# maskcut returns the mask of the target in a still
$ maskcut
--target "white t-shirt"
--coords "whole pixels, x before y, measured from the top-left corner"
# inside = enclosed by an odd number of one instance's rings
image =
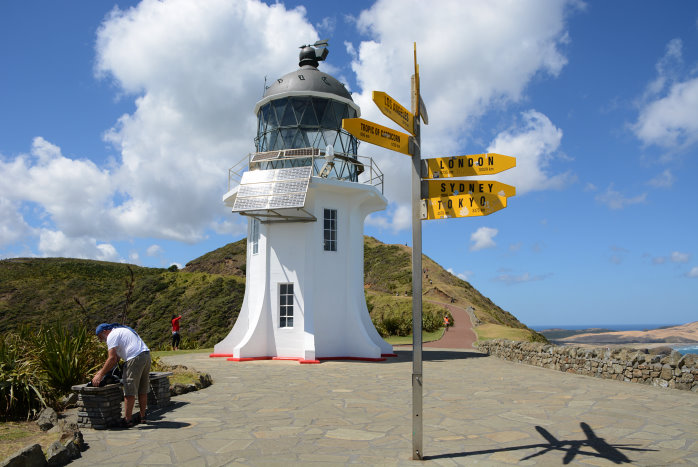
[[[108,349],[116,348],[117,355],[126,362],[134,358],[143,352],[150,351],[141,338],[127,328],[113,328],[106,339]]]

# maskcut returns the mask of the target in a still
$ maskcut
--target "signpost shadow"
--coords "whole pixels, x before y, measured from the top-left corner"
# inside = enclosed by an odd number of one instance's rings
[[[561,463],[568,464],[579,455],[605,459],[616,464],[630,463],[634,462],[621,451],[649,452],[658,450],[634,447],[638,444],[610,444],[603,438],[598,437],[587,423],[580,421],[580,426],[587,439],[577,440],[559,440],[543,427],[535,426],[536,431],[545,439],[545,443],[532,444],[475,451],[468,451],[430,456],[425,456],[424,460],[434,459],[464,457],[502,452],[533,449],[540,449],[539,451],[521,458],[519,462],[546,454],[552,451],[565,452]]]

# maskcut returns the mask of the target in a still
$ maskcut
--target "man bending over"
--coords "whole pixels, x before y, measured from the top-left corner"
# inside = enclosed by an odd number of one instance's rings
[[[134,423],[131,418],[135,402],[135,396],[138,395],[140,418],[135,422],[146,423],[147,396],[149,389],[149,378],[151,359],[149,349],[137,333],[131,328],[115,323],[109,324],[103,323],[96,327],[96,334],[101,342],[106,342],[108,349],[108,357],[104,365],[95,375],[92,380],[93,386],[98,386],[103,377],[118,363],[119,357],[126,362],[123,373],[125,415],[121,425],[127,428],[132,427]]]

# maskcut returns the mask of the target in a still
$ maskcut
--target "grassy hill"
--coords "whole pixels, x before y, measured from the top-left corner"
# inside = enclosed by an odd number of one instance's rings
[[[169,340],[171,315],[182,314],[182,336],[198,345],[210,347],[227,335],[237,318],[244,294],[246,239],[223,246],[190,262],[181,270],[146,268],[126,264],[62,258],[19,258],[0,261],[0,332],[14,330],[23,325],[33,325],[61,320],[65,322],[85,321],[91,326],[101,322],[120,321],[125,312],[126,323],[134,327],[151,346],[165,346]],[[389,315],[411,318],[411,249],[402,245],[386,245],[371,237],[365,237],[365,288],[368,306],[374,321]],[[424,255],[423,266],[427,271],[423,276],[424,307],[425,317],[443,312],[438,303],[449,303],[453,297],[457,306],[473,306],[476,316],[483,322],[521,330],[527,340],[544,339],[482,295],[468,283],[452,275]]]
[[[133,279],[133,285],[125,322],[134,327],[148,343],[158,345],[168,341],[170,333],[170,320],[173,313],[182,314],[186,324],[186,337],[204,346],[213,345],[226,335],[236,319],[244,293],[244,277],[230,276],[140,267],[125,264],[62,258],[19,258],[0,261],[0,332],[16,329],[23,325],[31,326],[40,323],[85,321],[91,326],[103,322],[121,321],[127,302],[126,294]]]

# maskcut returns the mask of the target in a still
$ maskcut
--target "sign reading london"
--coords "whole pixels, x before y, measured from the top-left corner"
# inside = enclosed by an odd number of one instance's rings
[[[461,177],[479,175],[496,174],[512,168],[516,166],[516,158],[509,156],[493,153],[484,153],[486,154],[467,155],[427,159],[422,161],[422,177],[430,179],[441,178]]]
[[[382,113],[393,121],[412,134],[414,134],[414,115],[386,93],[379,91],[372,91],[372,99]]]
[[[506,208],[507,204],[507,198],[494,194],[487,193],[478,195],[465,194],[456,196],[440,197],[433,197],[422,200],[422,206],[421,219],[427,220],[481,216],[485,216]]]
[[[410,154],[409,149],[409,135],[360,118],[342,119],[342,128],[360,140],[408,155]]]
[[[422,182],[422,198],[433,198],[441,196],[455,196],[463,194],[479,195],[480,194],[495,194],[506,197],[511,197],[516,195],[516,187],[492,180],[452,180],[430,180]]]

